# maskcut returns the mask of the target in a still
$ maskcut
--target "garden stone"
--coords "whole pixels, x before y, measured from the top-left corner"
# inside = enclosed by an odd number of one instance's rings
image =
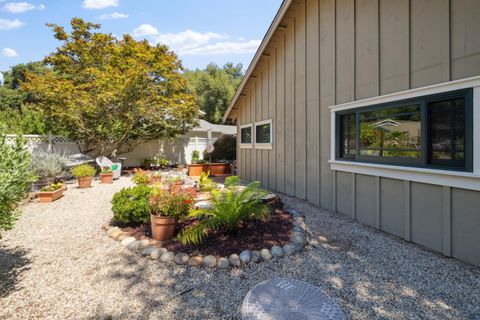
[[[133,237],[128,237],[126,238],[121,241],[121,245],[124,247],[126,247],[131,243],[137,240]]]
[[[141,241],[134,241],[132,242],[127,245],[127,249],[131,251],[135,251],[138,250],[140,242]]]
[[[231,256],[230,254],[228,261],[229,259],[229,261],[232,265],[237,267],[241,266],[241,261],[238,255],[236,254],[232,254]]]
[[[299,217],[295,217],[294,220],[295,222],[300,223],[305,222],[305,218],[301,216],[297,216]]]
[[[298,234],[294,234],[291,238],[291,242],[297,245],[302,246],[306,244],[306,240],[304,236]]]
[[[254,263],[257,263],[261,261],[261,256],[259,251],[256,250],[251,253],[251,257],[250,261]]]
[[[177,253],[174,258],[174,262],[179,265],[184,265],[188,263],[189,258],[190,258],[188,254],[184,253]]]
[[[241,252],[239,258],[240,256],[241,263],[245,264],[249,263],[251,259],[251,255],[249,250],[245,250]]]
[[[297,210],[293,209],[289,211],[291,212],[290,213],[294,218],[302,216]]]
[[[139,241],[138,250],[142,250],[150,246],[150,241],[148,239],[144,239]]]
[[[283,250],[285,255],[288,256],[292,255],[294,254],[296,250],[295,246],[288,244],[287,244],[283,246]]]
[[[278,246],[273,246],[271,249],[271,254],[275,257],[283,257],[284,253],[282,248]]]
[[[130,234],[125,232],[121,232],[123,233],[118,234],[116,238],[114,238],[118,241],[121,241],[131,236],[130,235]]]
[[[160,259],[161,255],[162,255],[168,251],[167,249],[163,248],[157,248],[153,250],[150,255],[151,259],[156,260]]]
[[[204,259],[200,256],[194,256],[196,257],[191,257],[188,261],[188,265],[191,266],[198,266],[202,264],[203,260]]]
[[[270,260],[272,259],[272,255],[270,251],[271,250],[264,248],[266,249],[262,249],[260,252],[261,257],[265,260]]]
[[[227,269],[230,265],[229,259],[225,258],[226,257],[222,257],[218,259],[218,267],[222,269]]]
[[[217,262],[217,260],[215,256],[209,255],[203,259],[203,265],[209,268],[212,268],[216,266]]]
[[[107,234],[112,238],[116,239],[123,231],[119,229],[114,229],[110,232],[107,231]]]
[[[306,229],[307,227],[307,226],[304,222],[300,222],[294,221],[293,224],[295,226],[302,227],[300,228]]]
[[[294,226],[293,230],[294,232],[303,233],[305,231],[302,227],[298,226]]]
[[[164,263],[169,263],[173,260],[174,256],[174,253],[172,252],[167,252],[163,254],[162,254],[160,258],[160,261]]]
[[[121,230],[117,227],[110,227],[109,229],[108,227],[107,234],[108,236],[113,237],[112,235],[116,232],[120,231]]]
[[[153,247],[146,247],[148,248],[144,248],[142,252],[142,255],[146,256],[150,256],[150,254],[157,248]]]

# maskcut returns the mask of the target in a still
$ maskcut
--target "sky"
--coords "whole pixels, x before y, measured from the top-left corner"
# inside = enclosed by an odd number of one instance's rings
[[[127,33],[139,40],[146,39],[153,44],[159,43],[166,44],[178,54],[184,66],[190,69],[203,68],[211,61],[221,66],[227,62],[242,63],[246,69],[281,4],[282,0],[50,0],[38,1],[34,0],[18,1],[0,0],[0,71],[5,71],[15,64],[41,60],[61,44],[53,36],[52,30],[44,24],[51,23],[69,27],[70,18],[79,17],[87,21],[102,24],[100,32],[111,33],[118,37]]]

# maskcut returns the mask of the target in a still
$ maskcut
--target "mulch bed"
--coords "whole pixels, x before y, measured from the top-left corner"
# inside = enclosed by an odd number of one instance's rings
[[[272,212],[270,220],[266,221],[251,221],[240,226],[236,235],[227,234],[223,229],[212,231],[206,239],[199,245],[183,245],[175,238],[168,241],[160,242],[152,240],[152,243],[174,252],[182,252],[195,255],[202,255],[227,256],[234,253],[238,254],[245,249],[252,250],[260,250],[264,248],[270,248],[275,245],[281,246],[288,243],[292,232],[293,225],[291,215],[276,207]],[[134,237],[138,239],[151,238],[151,233],[150,224],[144,225],[123,227],[122,230],[129,233]],[[180,225],[177,232],[183,227],[188,226],[196,221],[187,221]]]

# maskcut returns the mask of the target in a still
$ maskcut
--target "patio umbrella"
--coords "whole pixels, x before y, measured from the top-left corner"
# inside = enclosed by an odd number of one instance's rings
[[[213,144],[211,128],[208,128],[207,131],[207,146],[206,150],[208,154],[209,152],[209,171],[211,171],[211,152],[215,151],[214,150],[214,146]]]

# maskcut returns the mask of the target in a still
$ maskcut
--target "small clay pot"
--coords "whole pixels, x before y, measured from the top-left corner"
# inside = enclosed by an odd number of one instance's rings
[[[78,178],[79,189],[80,188],[90,188],[92,183],[93,177],[81,177],[83,178]]]
[[[164,241],[169,240],[173,237],[174,233],[177,223],[178,219],[173,217],[160,216],[154,215],[150,215],[152,234],[153,238],[158,241]]]
[[[105,174],[100,174],[100,182],[103,184],[112,184],[113,182],[113,173],[103,173]]]
[[[39,198],[39,202],[43,203],[47,203],[52,202],[62,197],[63,195],[63,191],[64,191],[63,187],[54,191],[43,191],[39,192],[38,196]]]

